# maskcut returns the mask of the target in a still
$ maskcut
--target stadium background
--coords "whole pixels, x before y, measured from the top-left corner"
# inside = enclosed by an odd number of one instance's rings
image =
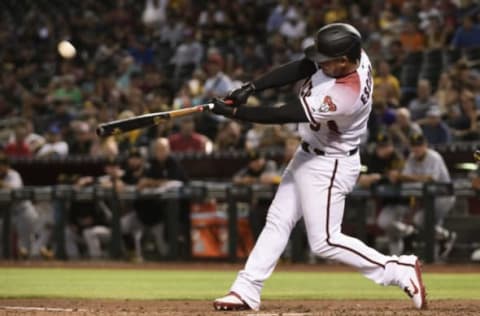
[[[104,139],[96,137],[94,131],[98,123],[150,112],[171,110],[203,103],[215,96],[225,96],[228,92],[273,67],[302,57],[312,35],[323,24],[345,20],[359,28],[375,70],[374,104],[368,131],[361,148],[363,158],[372,152],[379,132],[388,135],[401,153],[408,155],[408,128],[417,123],[433,148],[440,152],[446,162],[459,196],[455,207],[449,214],[444,226],[457,232],[458,238],[446,262],[471,263],[480,239],[477,232],[480,226],[479,175],[471,153],[479,147],[480,79],[480,6],[477,1],[424,0],[356,1],[341,0],[281,1],[89,0],[76,2],[53,0],[9,0],[1,2],[0,52],[2,68],[0,87],[0,141],[3,149],[1,161],[20,173],[26,191],[16,196],[3,186],[2,255],[6,266],[50,265],[51,259],[90,260],[100,263],[113,258],[138,262],[180,260],[189,262],[201,260],[207,267],[212,259],[242,261],[262,223],[269,196],[253,200],[239,188],[239,201],[228,200],[230,188],[256,185],[270,191],[278,180],[289,146],[297,140],[295,126],[261,126],[226,120],[207,113],[156,127]],[[140,156],[146,164],[152,157],[152,142],[160,137],[169,139],[172,155],[195,189],[195,199],[181,199],[178,204],[178,235],[173,236],[168,226],[160,229],[160,236],[167,245],[173,241],[176,251],[161,251],[153,227],[167,218],[154,218],[140,236],[141,253],[135,253],[135,237],[117,235],[102,242],[100,256],[93,257],[81,231],[94,225],[84,223],[79,219],[91,217],[95,223],[116,231],[98,212],[100,199],[95,193],[81,203],[68,200],[68,206],[60,206],[54,194],[45,201],[36,199],[31,190],[69,188],[82,192],[101,184],[98,178],[93,186],[82,184],[82,179],[115,173],[105,167],[124,168],[128,158]],[[385,251],[381,230],[374,223],[379,207],[371,195],[364,204],[348,203],[345,229],[354,234],[360,231],[367,242]],[[32,243],[25,249],[15,219],[9,208],[11,200],[23,200],[31,197],[35,222],[29,231]],[[261,104],[277,105],[296,98],[298,87],[294,85],[273,91],[268,90],[247,101],[251,107]],[[273,176],[268,179],[235,180],[236,173],[254,160],[264,157],[271,166]],[[292,248],[285,253],[283,261],[320,262],[310,256],[300,226]],[[62,58],[56,47],[62,39],[71,42],[77,51],[73,58]],[[125,201],[106,205],[119,218],[132,211],[131,205]],[[227,244],[230,229],[236,229],[244,249],[237,249]],[[239,217],[239,226],[229,223],[227,217],[232,208]],[[407,109],[411,111],[411,122],[403,126],[399,117]],[[79,252],[69,252],[64,243],[73,240]],[[215,200],[205,192],[227,191]],[[355,225],[359,208],[364,218]],[[69,212],[59,223],[58,213]],[[413,245],[415,250],[424,245],[421,240]],[[165,206],[151,203],[149,207],[160,209]]]

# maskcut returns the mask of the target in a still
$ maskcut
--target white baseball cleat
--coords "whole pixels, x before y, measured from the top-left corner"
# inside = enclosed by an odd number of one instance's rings
[[[213,303],[214,309],[220,311],[232,311],[247,310],[251,310],[251,309],[248,305],[237,293],[233,292],[229,292],[226,296],[219,298],[215,299]]]
[[[426,290],[422,280],[421,264],[416,256],[411,255],[409,256],[400,256],[399,258],[400,266],[403,271],[401,273],[401,277],[399,281],[399,285],[406,293],[412,300],[414,305],[418,309],[427,309]]]

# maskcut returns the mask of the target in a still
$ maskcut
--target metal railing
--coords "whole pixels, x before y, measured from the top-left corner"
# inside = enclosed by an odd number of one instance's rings
[[[237,202],[250,202],[256,199],[271,199],[275,193],[276,187],[263,185],[243,186],[235,186],[230,183],[218,182],[191,182],[190,184],[177,188],[165,190],[148,189],[140,191],[133,187],[128,187],[120,191],[98,187],[91,187],[79,189],[69,185],[62,185],[42,187],[27,187],[12,190],[0,189],[0,202],[8,204],[21,200],[44,201],[52,201],[61,205],[61,211],[56,214],[54,232],[56,248],[55,252],[57,259],[66,259],[65,242],[65,234],[66,220],[71,202],[76,201],[109,201],[111,205],[112,217],[111,224],[112,236],[109,249],[111,258],[118,258],[122,257],[119,202],[124,201],[133,201],[139,199],[160,199],[166,201],[166,222],[168,226],[168,237],[170,244],[168,257],[173,260],[178,259],[178,247],[179,219],[178,215],[180,198],[195,201],[213,198],[224,200],[228,206],[228,220],[229,260],[235,261],[238,236],[237,227],[238,212],[237,207]],[[355,215],[357,226],[356,236],[365,240],[366,232],[366,207],[361,206],[370,198],[379,197],[414,197],[423,201],[425,212],[424,228],[420,235],[425,244],[423,258],[427,262],[434,262],[435,226],[434,198],[439,196],[454,195],[458,197],[480,197],[480,193],[471,189],[470,184],[466,182],[453,184],[433,183],[396,186],[388,185],[378,185],[369,189],[357,188],[349,195],[348,199],[355,199],[355,204],[360,205]],[[12,253],[11,244],[11,212],[10,207],[5,207],[3,214],[3,258],[11,258]],[[304,232],[294,231],[292,238],[294,243],[299,240],[298,235]]]

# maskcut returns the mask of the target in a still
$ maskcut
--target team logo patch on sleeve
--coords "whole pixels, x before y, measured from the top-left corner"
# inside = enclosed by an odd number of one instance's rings
[[[330,96],[325,96],[323,102],[318,109],[319,112],[323,112],[324,113],[328,112],[332,112],[336,111],[337,107]]]

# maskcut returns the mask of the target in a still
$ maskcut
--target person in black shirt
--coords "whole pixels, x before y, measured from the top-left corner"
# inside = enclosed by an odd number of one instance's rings
[[[124,173],[122,177],[122,181],[127,185],[137,185],[140,179],[143,177],[146,170],[146,165],[145,160],[142,155],[138,148],[133,147],[129,151],[127,159],[125,163]]]
[[[147,198],[137,199],[134,203],[135,213],[127,214],[122,220],[122,228],[124,235],[129,233],[134,236],[136,253],[136,260],[142,260],[140,242],[144,229],[149,228],[155,239],[157,250],[161,256],[165,256],[168,252],[168,244],[164,237],[165,231],[166,207],[165,200],[156,198]],[[151,149],[152,158],[148,167],[136,183],[137,189],[142,190],[147,189],[164,190],[171,188],[180,186],[187,181],[187,176],[180,164],[170,155],[170,149],[168,139],[163,138],[154,139]],[[134,182],[135,176],[133,173],[125,180]]]

